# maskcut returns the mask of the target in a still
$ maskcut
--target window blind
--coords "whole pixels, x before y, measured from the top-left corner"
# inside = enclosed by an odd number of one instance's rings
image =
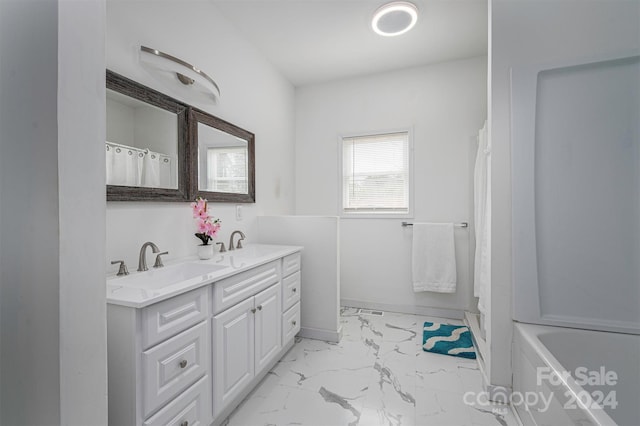
[[[231,193],[248,193],[248,170],[247,151],[246,147],[225,147],[223,148],[208,148],[207,153],[208,166],[207,173],[208,184],[207,188],[213,191]]]
[[[409,137],[408,132],[393,133],[368,136],[343,137],[343,212],[361,213],[408,213],[409,209]]]

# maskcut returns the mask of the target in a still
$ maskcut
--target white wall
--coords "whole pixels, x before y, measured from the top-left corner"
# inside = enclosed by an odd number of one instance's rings
[[[212,213],[223,220],[219,241],[226,241],[233,230],[242,229],[247,235],[248,242],[255,238],[255,217],[264,214],[291,214],[294,208],[294,88],[250,45],[237,32],[210,2],[192,1],[171,2],[151,1],[109,1],[107,5],[107,68],[159,91],[202,109],[256,134],[256,203],[243,205],[244,221],[235,221],[235,206],[228,204],[211,204]],[[107,260],[124,259],[130,268],[136,269],[140,246],[147,240],[154,241],[161,249],[170,251],[168,259],[195,254],[198,241],[193,235],[196,226],[187,203],[113,203],[107,205]],[[192,95],[178,82],[167,84],[139,64],[139,48],[141,44],[167,52],[199,67],[216,80],[221,90],[221,97],[217,104]],[[109,271],[116,272],[116,268],[108,264]]]
[[[310,86],[298,89],[296,96],[296,214],[337,215],[339,194],[338,175],[338,137],[345,133],[383,131],[412,127],[414,142],[415,214],[412,220],[418,222],[472,222],[470,165],[474,154],[475,136],[486,118],[486,57],[469,59]],[[400,227],[401,219],[341,219],[341,298],[347,302],[358,301],[382,308],[421,312],[428,308],[442,315],[458,315],[474,306],[470,277],[469,239],[471,230],[456,229],[456,253],[458,264],[458,291],[452,295],[429,293],[414,294],[411,287],[411,228]]]
[[[25,2],[21,1],[0,1],[0,8],[0,134],[0,192],[1,204],[0,241],[0,312],[1,342],[0,366],[1,376],[0,423],[4,425],[53,424],[60,422],[60,407],[59,332],[59,275],[57,159],[58,154],[57,95],[57,59],[58,13],[56,1]]]
[[[108,99],[106,107],[107,113],[107,141],[144,149],[149,149],[155,152],[173,156],[177,159],[177,143],[178,125],[175,114],[147,104],[143,104],[135,107],[113,99]]]
[[[640,4],[637,0],[605,1],[591,1],[561,0],[552,2],[539,0],[518,1],[492,0],[490,10],[492,38],[490,45],[490,115],[489,136],[492,142],[492,267],[491,310],[488,327],[488,343],[490,347],[490,359],[487,364],[491,383],[498,385],[511,385],[510,352],[512,323],[511,318],[511,205],[510,96],[510,67],[526,64],[539,64],[571,58],[590,57],[597,54],[623,51],[639,47],[640,37]]]
[[[93,170],[95,165],[104,163],[104,1],[94,0],[80,3],[63,1],[4,1],[0,2],[0,160],[0,236],[0,376],[0,423],[10,425],[39,425],[62,424],[74,425],[107,424],[106,376],[106,329],[104,275],[104,176]]]
[[[177,140],[178,128],[176,120],[164,120],[165,112],[154,108],[136,108],[134,120],[136,124],[134,128],[135,134],[134,138],[136,146],[149,149],[155,152],[172,156],[177,159]]]
[[[340,250],[339,246],[340,222],[338,217],[304,216],[263,216],[258,218],[258,234],[261,242],[279,244],[304,246],[301,256],[301,327],[300,336],[317,339],[338,342],[341,336],[340,311]]]
[[[107,141],[131,146],[135,146],[135,135],[134,108],[124,103],[119,102],[113,99],[108,99],[106,105],[106,129]]]
[[[104,141],[105,137],[105,31],[106,13],[104,0],[76,1],[63,0],[58,3],[58,172],[60,272],[60,396],[61,425],[104,425],[107,420],[107,364],[105,270],[104,266],[106,201],[105,176],[102,168],[95,165],[105,163]]]

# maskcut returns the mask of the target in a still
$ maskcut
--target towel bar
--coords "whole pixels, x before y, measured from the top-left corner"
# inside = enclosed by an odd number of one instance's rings
[[[464,228],[468,228],[468,222],[463,222],[455,224],[454,223],[454,227]],[[401,224],[402,227],[413,226],[413,223],[411,223],[403,221]]]

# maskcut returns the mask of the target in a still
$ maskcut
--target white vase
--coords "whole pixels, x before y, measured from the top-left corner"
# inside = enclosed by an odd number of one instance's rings
[[[213,245],[198,245],[197,248],[197,252],[198,256],[201,260],[205,260],[210,259],[213,257]]]

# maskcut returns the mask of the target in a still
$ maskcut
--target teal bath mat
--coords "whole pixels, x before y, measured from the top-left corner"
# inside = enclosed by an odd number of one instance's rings
[[[423,329],[423,350],[430,352],[460,357],[472,359],[476,359],[476,354],[473,346],[471,334],[467,326],[462,326],[425,322]]]

